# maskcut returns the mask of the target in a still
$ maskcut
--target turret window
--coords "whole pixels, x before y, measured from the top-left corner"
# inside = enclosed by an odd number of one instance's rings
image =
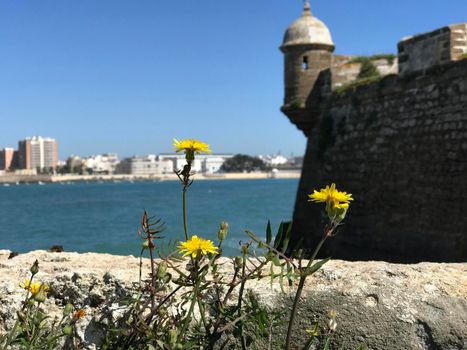
[[[303,56],[302,67],[302,71],[304,71],[308,70],[308,56]]]

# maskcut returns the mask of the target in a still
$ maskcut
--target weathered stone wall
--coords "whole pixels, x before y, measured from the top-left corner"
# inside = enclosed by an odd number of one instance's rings
[[[358,57],[344,55],[334,55],[333,58],[331,67],[332,79],[332,87],[339,87],[356,80],[358,78],[362,64],[354,60]],[[371,60],[371,62],[376,68],[380,75],[397,74],[398,70],[398,59],[396,58],[389,60],[385,58]]]
[[[351,205],[348,218],[332,246],[325,246],[324,254],[343,259],[379,259],[404,262],[423,261],[467,261],[467,59],[403,76],[389,75],[379,82],[323,96],[323,89],[314,89],[321,103],[311,105],[304,114],[315,123],[308,132],[309,140],[294,215],[294,235],[305,237],[310,248],[320,239],[323,220],[321,207],[307,202],[307,195],[315,188],[334,182],[343,190],[353,193],[356,200]]]
[[[463,54],[467,53],[467,24],[462,24],[452,25],[441,28],[432,32],[407,38],[398,44],[399,56],[399,71],[401,75],[410,74],[414,72],[423,70],[437,65],[441,65],[459,59]]]

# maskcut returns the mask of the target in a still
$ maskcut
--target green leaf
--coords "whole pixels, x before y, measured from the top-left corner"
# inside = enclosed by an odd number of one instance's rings
[[[331,337],[328,337],[327,339],[324,347],[323,350],[328,350],[330,349],[330,345]]]
[[[280,256],[276,255],[272,258],[272,263],[276,266],[281,266],[281,262],[279,257]]]
[[[281,269],[279,277],[281,291],[284,292],[285,292],[284,289],[284,265],[281,265]]]
[[[274,248],[278,249],[278,247],[282,240],[283,230],[283,224],[282,221],[279,227],[278,232],[276,235],[274,242]]]
[[[307,276],[311,275],[320,269],[324,264],[328,262],[331,258],[330,257],[317,262],[305,270],[304,273]]]
[[[260,243],[261,241],[254,233],[248,230],[245,230],[245,231],[250,238],[257,243]]]
[[[282,225],[285,226],[286,224],[287,229],[283,241],[281,251],[283,254],[287,249],[290,239],[292,227],[292,223],[290,222],[286,222]]]
[[[269,244],[271,243],[272,237],[272,232],[270,220],[268,220],[268,222],[266,230],[266,243]]]

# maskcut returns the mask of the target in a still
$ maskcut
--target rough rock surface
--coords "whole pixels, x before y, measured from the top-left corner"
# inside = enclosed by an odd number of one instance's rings
[[[421,263],[413,265],[390,264],[383,262],[349,262],[336,260],[328,263],[320,271],[307,281],[303,302],[300,308],[294,339],[296,345],[303,344],[306,335],[305,330],[318,321],[324,327],[327,321],[327,314],[332,309],[336,309],[338,326],[333,341],[334,349],[345,342],[348,349],[354,349],[360,344],[365,344],[368,349],[435,349],[450,350],[467,348],[467,263],[450,264]],[[139,259],[129,256],[115,256],[107,254],[50,253],[43,251],[35,251],[8,259],[10,251],[0,251],[0,333],[11,327],[14,321],[15,309],[19,306],[24,295],[18,283],[29,276],[29,269],[35,258],[39,261],[40,271],[36,279],[50,284],[50,292],[45,307],[58,314],[63,305],[69,302],[86,309],[87,316],[79,321],[79,333],[88,349],[98,349],[106,314],[116,318],[121,310],[115,302],[138,283]],[[294,294],[284,294],[278,285],[271,285],[268,280],[250,282],[248,286],[260,295],[262,302],[287,312]],[[285,329],[280,329],[275,333],[276,349],[285,337]],[[225,262],[226,274],[230,265],[226,258]]]

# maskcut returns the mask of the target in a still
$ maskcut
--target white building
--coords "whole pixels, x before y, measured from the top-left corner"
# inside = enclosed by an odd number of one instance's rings
[[[114,174],[116,167],[119,162],[118,155],[114,153],[109,153],[107,154],[97,155],[88,157],[83,160],[84,167],[86,171],[92,172],[94,174]]]
[[[135,156],[130,158],[126,158],[121,161],[117,168],[118,173],[126,174],[130,174],[138,176],[150,175],[160,175],[173,174],[174,166],[172,160],[162,159],[154,155],[149,155],[145,157],[139,157]]]
[[[288,161],[288,159],[280,154],[275,154],[277,155],[267,155],[263,156],[263,155],[258,156],[266,165],[273,166],[283,165],[287,163]]]
[[[228,159],[234,156],[231,154],[197,154],[194,161],[192,165],[192,171],[199,173],[204,173],[211,174],[220,172],[221,167],[224,162]],[[181,153],[179,154],[160,154],[158,159],[165,160],[170,160],[173,164],[174,170],[182,170],[186,162],[185,155]]]

